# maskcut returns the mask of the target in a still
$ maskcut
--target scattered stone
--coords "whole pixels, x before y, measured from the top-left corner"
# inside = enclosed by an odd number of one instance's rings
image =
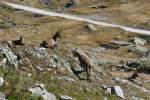
[[[105,48],[108,49],[119,49],[120,48],[119,45],[114,44],[110,43],[102,43],[104,44],[100,44],[100,46]]]
[[[99,47],[91,49],[92,52],[101,53],[99,52],[104,52],[106,49],[102,47]]]
[[[98,29],[92,24],[87,24],[86,26],[85,24],[85,29],[92,31],[96,31]]]
[[[32,16],[34,18],[43,17],[45,15],[37,14],[38,13],[33,13]]]
[[[123,92],[120,86],[114,86],[114,88],[116,95],[122,98],[125,98],[123,94]]]
[[[44,100],[57,100],[55,95],[51,93],[47,92],[47,90],[45,89],[43,84],[35,84],[35,85],[28,89],[28,91],[35,95],[43,97]]]
[[[127,0],[120,0],[120,3],[127,3],[129,1]]]
[[[30,73],[28,73],[28,77],[32,77],[32,74]]]
[[[6,95],[2,92],[0,92],[0,100],[6,100]]]
[[[43,71],[44,69],[40,67],[35,67],[35,69],[37,69],[39,71]]]
[[[138,97],[134,96],[133,95],[132,100],[143,100],[145,99]]]
[[[142,23],[141,22],[138,26],[137,24],[137,28],[141,29],[150,30],[150,20],[146,21]]]
[[[46,49],[42,47],[28,48],[29,47],[25,48],[25,52],[30,55],[39,59],[40,59],[44,58],[48,56],[48,53]]]
[[[61,95],[60,98],[60,100],[73,100],[73,98],[69,96],[63,95]]]
[[[50,64],[49,65],[53,68],[57,68],[61,67],[61,63],[59,57],[57,55],[54,55],[50,56],[50,61],[49,59]]]
[[[143,46],[144,45],[148,42],[147,41],[143,39],[139,38],[134,38],[129,41],[133,43],[134,43],[134,44]]]
[[[51,0],[41,0],[39,1],[43,4],[47,4],[46,5],[50,4]]]
[[[5,45],[1,45],[0,43],[0,51],[2,51],[2,52],[5,56],[7,60],[9,63],[10,64],[14,66],[16,69],[18,66],[18,62],[17,57],[8,46],[4,44]]]
[[[102,8],[107,8],[109,6],[105,4],[100,4],[96,5],[93,5],[89,7],[95,9],[99,8],[104,9]]]
[[[4,80],[1,76],[0,78],[0,85],[1,87],[4,83]]]
[[[120,86],[109,86],[103,85],[102,88],[106,90],[106,93],[115,94],[120,97],[124,99],[125,98],[123,94],[123,92]]]
[[[4,56],[1,50],[0,51],[0,66],[3,66],[1,67],[6,66],[7,60]]]
[[[124,41],[112,41],[111,44],[113,44],[121,46],[127,46],[131,45],[131,43]]]
[[[68,76],[61,76],[63,77],[58,77],[59,80],[62,80],[60,79],[70,82],[75,82],[75,79],[72,78]]]
[[[120,66],[121,68],[122,69],[124,70],[122,71],[127,71],[136,70],[140,68],[141,66],[141,65],[140,61],[131,61],[133,62],[128,62]]]
[[[148,51],[149,50],[145,47],[139,46],[135,46],[137,47],[131,47],[127,50],[130,52],[132,52],[138,55],[139,56],[145,56],[145,55]]]

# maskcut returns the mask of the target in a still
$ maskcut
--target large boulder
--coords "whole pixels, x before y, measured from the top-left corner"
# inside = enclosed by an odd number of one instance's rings
[[[55,95],[51,93],[50,93],[45,89],[43,84],[35,84],[35,85],[28,89],[28,91],[37,96],[41,96],[44,100],[57,100]]]

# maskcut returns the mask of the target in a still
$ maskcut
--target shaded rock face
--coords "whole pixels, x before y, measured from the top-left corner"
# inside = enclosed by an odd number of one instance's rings
[[[28,91],[35,95],[43,97],[44,100],[57,100],[55,95],[51,93],[47,92],[47,90],[45,89],[43,84],[35,84],[34,86],[28,89]]]

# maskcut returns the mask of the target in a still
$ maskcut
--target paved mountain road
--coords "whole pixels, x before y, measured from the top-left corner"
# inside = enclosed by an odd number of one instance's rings
[[[98,25],[103,26],[111,27],[115,27],[123,29],[129,32],[139,33],[141,34],[150,35],[150,31],[146,30],[138,29],[133,28],[119,25],[113,24],[111,24],[107,23],[94,20],[88,19],[89,18],[84,18],[73,15],[66,14],[53,12],[52,11],[48,11],[32,7],[22,5],[18,4],[5,2],[1,1],[3,3],[7,5],[17,9],[21,9],[27,11],[29,11],[34,13],[43,14],[41,15],[56,16],[61,17],[72,20],[83,21]]]

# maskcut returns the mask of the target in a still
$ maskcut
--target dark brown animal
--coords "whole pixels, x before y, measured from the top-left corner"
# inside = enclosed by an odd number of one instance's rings
[[[86,72],[87,76],[87,80],[91,80],[91,69],[94,64],[90,58],[82,51],[78,49],[74,49],[76,50],[72,50],[73,56],[78,58],[78,59],[80,63],[81,69],[82,71]]]
[[[131,77],[129,77],[129,80],[133,80],[137,78],[138,77],[139,77],[138,73],[139,74],[136,70],[136,73],[135,71]]]
[[[12,44],[17,45],[24,45],[26,44],[22,42],[23,38],[22,36],[18,39],[20,40],[14,40],[13,39]]]
[[[55,49],[53,48],[57,47],[57,38],[61,38],[60,31],[58,31],[53,35],[52,39],[51,39],[47,41],[46,40],[42,41],[43,42],[39,45],[42,47],[46,48],[50,48]]]

